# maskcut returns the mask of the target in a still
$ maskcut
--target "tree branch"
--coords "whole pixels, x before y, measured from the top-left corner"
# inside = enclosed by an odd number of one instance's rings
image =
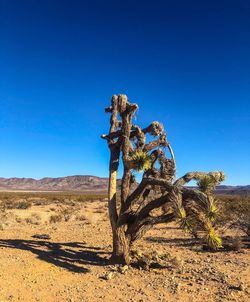
[[[168,190],[171,190],[173,187],[173,185],[168,181],[164,179],[160,179],[148,177],[149,178],[145,177],[146,178],[143,178],[141,182],[138,186],[131,194],[127,199],[126,202],[126,209],[130,208],[136,200],[138,200],[143,194],[145,189],[152,185],[153,186],[155,185],[162,186]]]
[[[161,146],[163,147],[167,146],[166,134],[161,134],[159,138],[155,140],[150,142],[144,146],[143,151],[148,152]]]
[[[206,176],[210,176],[210,177],[214,178],[215,181],[218,182],[222,181],[224,178],[224,173],[219,171],[214,171],[216,172],[190,172],[186,174],[182,177],[175,181],[174,185],[179,186],[177,187],[183,186],[187,183],[191,181],[192,180],[199,180]]]
[[[154,136],[161,135],[163,131],[163,126],[158,122],[154,122],[147,126],[147,127],[142,129],[141,131],[145,134],[149,133],[150,134]],[[106,135],[104,134],[100,137],[108,140],[117,138],[121,136],[122,134],[122,130],[118,130],[114,132]],[[130,139],[133,139],[136,135],[136,130],[138,126],[134,125],[132,125],[132,130],[130,134]],[[110,112],[112,111],[111,108],[113,107],[109,107],[105,109],[106,112]],[[138,107],[136,108],[134,107],[136,111],[138,108]],[[134,105],[136,104],[131,104]]]
[[[126,233],[130,235],[131,241],[132,242],[141,238],[147,231],[151,229],[154,225],[162,223],[166,223],[170,222],[174,220],[175,216],[173,213],[168,214],[162,215],[157,217],[149,216],[142,220],[138,221],[137,220],[134,224],[130,225]]]
[[[122,152],[122,158],[124,167],[124,171],[122,179],[121,190],[121,211],[123,211],[125,207],[125,202],[129,193],[130,184],[131,172],[130,166],[127,165],[129,158],[129,152],[131,148],[130,139],[130,134],[132,126],[132,117],[134,113],[138,108],[139,107],[135,104],[130,104],[127,99],[128,98],[124,95],[119,95],[118,100],[120,108],[120,113],[122,120],[122,142],[121,146]]]

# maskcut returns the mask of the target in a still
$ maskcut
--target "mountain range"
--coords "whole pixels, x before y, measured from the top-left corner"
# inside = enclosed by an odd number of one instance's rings
[[[54,178],[46,177],[41,179],[25,178],[0,178],[0,190],[4,191],[5,190],[16,190],[47,191],[103,191],[107,190],[108,184],[108,178],[99,177],[87,175],[76,175],[74,176],[70,176]]]
[[[64,177],[52,178],[48,177],[40,179],[26,178],[0,178],[0,190],[3,191],[21,190],[26,191],[90,191],[106,191],[108,187],[108,178],[104,177],[100,177],[88,175],[76,175],[74,176],[68,176]],[[217,187],[216,193],[221,194],[228,194],[235,195],[250,194],[250,185],[242,186],[230,186],[222,185]],[[118,180],[118,184],[119,186],[122,180]]]

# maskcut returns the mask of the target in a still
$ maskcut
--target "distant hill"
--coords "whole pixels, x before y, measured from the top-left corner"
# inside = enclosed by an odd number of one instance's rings
[[[250,194],[250,185],[242,186],[229,186],[221,185],[216,188],[216,193],[219,194],[237,195],[241,195]]]
[[[215,192],[216,194],[225,195],[241,195],[250,194],[250,185],[242,186],[235,186],[219,185],[221,186],[217,186]],[[196,189],[197,187],[192,186],[188,187],[191,188]]]
[[[88,175],[77,175],[75,176],[70,176],[54,178],[50,178],[48,177],[40,179],[26,178],[0,178],[0,190],[3,191],[15,190],[32,191],[99,191],[106,191],[108,187],[108,178]],[[216,188],[216,193],[221,194],[239,195],[246,194],[250,194],[250,185],[244,186],[227,186],[223,185]],[[122,182],[118,179],[118,186]]]
[[[46,191],[103,191],[107,190],[108,184],[108,178],[105,178],[87,175],[81,176],[83,175],[75,175],[77,176],[72,176],[53,178],[48,177],[40,179],[26,178],[0,178],[0,190],[17,190]]]

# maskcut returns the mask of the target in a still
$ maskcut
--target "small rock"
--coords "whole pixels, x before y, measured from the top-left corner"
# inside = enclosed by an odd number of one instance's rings
[[[128,269],[129,269],[128,265],[124,265],[124,266],[119,267],[119,271],[121,274],[125,274]]]
[[[183,262],[180,258],[176,257],[175,257],[170,260],[173,267],[178,268],[182,267],[183,266]]]
[[[102,277],[102,279],[107,280],[111,280],[114,276],[113,272],[110,272],[106,274]]]

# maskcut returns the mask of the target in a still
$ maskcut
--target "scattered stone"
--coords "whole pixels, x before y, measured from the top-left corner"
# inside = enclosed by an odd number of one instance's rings
[[[125,274],[129,268],[129,266],[127,265],[123,265],[125,266],[120,266],[118,270],[121,274]]]
[[[111,280],[114,276],[113,272],[108,272],[110,273],[106,273],[104,276],[100,277],[105,280]]]

